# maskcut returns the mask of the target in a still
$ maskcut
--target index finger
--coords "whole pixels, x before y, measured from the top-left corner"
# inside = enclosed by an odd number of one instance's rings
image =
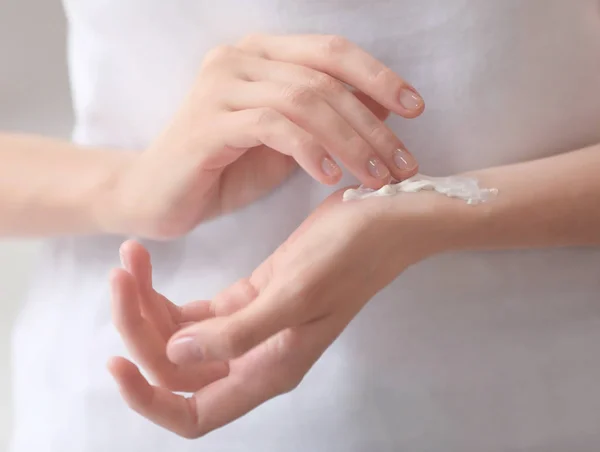
[[[302,65],[327,74],[363,92],[388,109],[406,118],[418,117],[424,109],[424,102],[421,96],[412,86],[383,63],[355,44],[341,36],[331,35],[289,35],[285,36],[251,35],[240,42],[239,47],[246,51],[254,53],[264,58]]]

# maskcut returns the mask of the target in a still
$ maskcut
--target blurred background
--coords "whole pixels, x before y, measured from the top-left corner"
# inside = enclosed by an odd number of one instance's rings
[[[0,5],[0,130],[40,133],[53,136],[68,137],[72,124],[65,53],[66,47],[66,27],[61,2],[57,0],[1,0]],[[30,268],[39,245],[36,241],[0,240],[0,292],[1,296],[0,319],[0,450],[6,450],[11,428],[10,361],[10,335],[13,322],[17,315],[26,290]]]

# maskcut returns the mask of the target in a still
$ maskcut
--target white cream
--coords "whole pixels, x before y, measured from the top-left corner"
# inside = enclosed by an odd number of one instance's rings
[[[461,199],[467,202],[467,204],[478,204],[489,200],[498,194],[498,190],[494,188],[480,188],[478,181],[472,178],[452,176],[448,177],[432,177],[419,174],[398,183],[388,184],[377,190],[365,188],[361,186],[357,189],[350,189],[346,190],[343,196],[343,201],[358,200],[374,197],[395,195],[401,193],[413,193],[425,190],[435,191],[449,197]]]

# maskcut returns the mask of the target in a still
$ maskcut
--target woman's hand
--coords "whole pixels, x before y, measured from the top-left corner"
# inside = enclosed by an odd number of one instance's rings
[[[310,368],[352,319],[373,296],[409,266],[430,255],[443,250],[453,226],[436,222],[432,218],[444,218],[448,206],[458,202],[430,193],[413,194],[342,203],[338,192],[312,214],[295,233],[248,278],[238,282],[222,292],[211,302],[193,303],[178,310],[150,288],[149,259],[145,251],[131,242],[124,245],[125,261],[139,261],[143,270],[118,270],[112,279],[114,321],[135,359],[154,376],[159,386],[150,386],[132,363],[119,357],[112,361],[111,368],[125,399],[133,409],[154,422],[186,437],[197,437],[232,421],[269,399],[296,387]],[[180,384],[160,385],[165,376],[176,372],[183,376]],[[160,326],[163,318],[170,318],[166,310],[175,312],[175,322],[168,327]],[[189,400],[168,390],[197,390]],[[166,337],[174,331],[174,335],[166,344]]]
[[[115,190],[117,200],[113,207],[119,209],[126,224],[112,225],[117,232],[132,231],[141,236],[163,239],[184,234],[206,218],[227,212],[252,202],[282,182],[295,167],[294,161],[320,183],[335,184],[342,175],[336,160],[368,187],[380,187],[391,178],[404,179],[417,171],[417,162],[383,121],[390,111],[408,118],[418,117],[424,107],[423,101],[413,88],[383,64],[355,45],[338,36],[303,36],[251,36],[235,46],[216,48],[206,57],[194,86],[170,125],[148,150],[135,157],[118,178]]]

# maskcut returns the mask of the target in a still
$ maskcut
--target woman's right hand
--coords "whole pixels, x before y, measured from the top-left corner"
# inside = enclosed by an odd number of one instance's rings
[[[299,36],[269,36],[257,35],[245,39],[236,46],[217,48],[207,55],[193,88],[171,123],[151,147],[133,158],[116,182],[116,207],[127,223],[117,228],[144,237],[163,239],[181,236],[207,218],[225,213],[248,204],[275,188],[299,165],[317,181],[334,185],[341,177],[340,163],[364,185],[377,189],[392,178],[401,179],[411,176],[417,171],[417,162],[391,130],[383,122],[390,111],[407,118],[417,117],[423,111],[424,103],[415,90],[389,68],[355,45],[340,37],[315,35]]]

